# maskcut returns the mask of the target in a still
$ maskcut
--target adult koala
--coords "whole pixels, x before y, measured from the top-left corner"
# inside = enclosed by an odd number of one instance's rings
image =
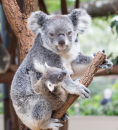
[[[45,61],[50,66],[65,69],[68,73],[66,77],[62,83],[63,88],[69,93],[74,94],[80,95],[83,99],[89,97],[89,90],[83,85],[82,84],[73,82],[72,77],[74,78],[82,76],[86,70],[93,57],[86,56],[81,53],[79,43],[77,39],[77,34],[82,34],[87,28],[91,20],[90,16],[89,16],[85,10],[81,9],[74,9],[70,14],[66,15],[47,15],[44,13],[40,11],[34,12],[32,13],[28,20],[29,29],[30,29],[36,34],[34,40],[34,42],[29,52],[17,71],[14,77],[11,87],[11,98],[13,102],[13,105],[17,114],[24,124],[28,126],[29,128],[34,129],[33,127],[33,123],[41,125],[41,122],[37,122],[43,117],[38,113],[45,113],[43,112],[47,109],[46,108],[42,109],[41,108],[39,104],[39,98],[37,94],[33,91],[31,87],[31,83],[28,71],[33,70],[36,74],[37,79],[41,78],[41,73],[37,72],[34,67],[34,61],[37,60],[40,64],[44,65]],[[51,126],[47,126],[44,128],[51,128],[60,127],[54,122],[58,121],[53,119],[52,121],[52,125]],[[106,67],[107,68],[113,64],[109,61],[107,59],[102,67]],[[30,111],[30,115],[26,114],[29,113],[26,111]],[[46,103],[42,101],[43,105]],[[46,119],[44,123],[48,123],[46,121]]]

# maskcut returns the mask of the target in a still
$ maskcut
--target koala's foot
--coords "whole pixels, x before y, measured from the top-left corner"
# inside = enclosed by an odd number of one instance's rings
[[[63,126],[60,122],[60,120],[51,118],[48,128],[54,130],[59,130],[59,128]]]
[[[68,114],[66,112],[61,119],[61,121],[65,122],[65,121],[69,119]]]

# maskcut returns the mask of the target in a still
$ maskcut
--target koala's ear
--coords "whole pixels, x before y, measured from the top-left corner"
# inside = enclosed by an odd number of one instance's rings
[[[54,90],[54,86],[50,81],[46,81],[48,82],[45,82],[45,84],[49,90],[49,91],[53,92]]]
[[[35,33],[36,33],[38,29],[42,27],[42,26],[45,22],[47,19],[47,14],[46,14],[41,11],[38,11],[31,13],[30,17],[28,19],[28,28],[34,32]]]
[[[69,14],[68,15],[72,22],[74,26],[76,31],[77,31],[77,33],[81,34],[85,32],[91,22],[91,18],[84,9],[75,9]]]

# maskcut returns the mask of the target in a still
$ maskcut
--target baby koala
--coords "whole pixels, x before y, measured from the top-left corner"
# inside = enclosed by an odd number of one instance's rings
[[[34,62],[34,67],[36,70],[37,71],[42,73],[42,77],[38,80],[36,79],[36,75],[33,71],[29,71],[30,78],[31,82],[32,88],[37,95],[42,95],[46,104],[47,101],[47,105],[46,106],[42,104],[41,103],[40,107],[45,110],[43,111],[45,112],[41,113],[41,119],[39,120],[40,124],[40,129],[45,129],[50,128],[55,129],[55,128],[57,129],[62,126],[58,119],[53,119],[51,118],[52,112],[60,108],[65,102],[67,98],[68,94],[61,85],[61,83],[64,79],[66,76],[66,71],[63,70],[59,68],[48,66],[45,62],[45,66],[41,65],[40,63]],[[48,108],[45,108],[46,107]]]

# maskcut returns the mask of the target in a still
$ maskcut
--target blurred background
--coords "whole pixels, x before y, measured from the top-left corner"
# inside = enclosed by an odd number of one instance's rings
[[[35,6],[36,10],[41,10],[48,14],[67,14],[73,10],[71,9],[78,8],[82,8],[86,9],[89,14],[90,14],[92,18],[92,22],[89,28],[84,35],[78,35],[81,48],[84,54],[91,55],[97,51],[105,49],[105,53],[107,54],[107,58],[111,59],[114,65],[111,70],[104,70],[97,73],[89,87],[90,91],[91,91],[89,99],[83,100],[80,98],[68,109],[68,113],[70,117],[68,128],[70,130],[78,130],[80,129],[85,130],[85,129],[92,130],[97,129],[105,130],[103,129],[112,130],[118,130],[118,71],[118,0],[77,0],[35,0]],[[10,84],[19,64],[19,52],[18,41],[8,23],[2,6],[2,2],[1,1],[0,12],[0,84],[0,130],[12,130],[11,125],[11,119],[15,121],[14,117],[10,115],[10,111],[14,113],[12,110],[12,106],[9,97]],[[25,0],[16,0],[22,12],[23,1]],[[18,130],[17,128],[13,130]]]

